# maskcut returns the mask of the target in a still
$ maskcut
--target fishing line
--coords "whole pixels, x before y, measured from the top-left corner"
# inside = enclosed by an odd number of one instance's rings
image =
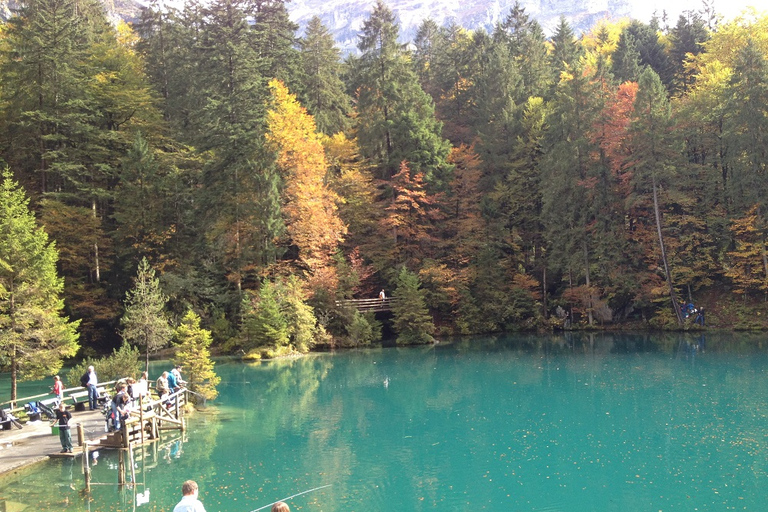
[[[325,488],[329,487],[333,484],[329,484],[322,486],[318,487],[298,493],[288,497],[280,499],[276,501],[262,507],[256,509],[250,512],[258,512],[267,508],[281,501],[286,501],[292,499],[301,495]]]

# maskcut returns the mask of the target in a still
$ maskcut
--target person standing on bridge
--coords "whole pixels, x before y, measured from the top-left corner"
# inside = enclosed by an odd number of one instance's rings
[[[98,389],[97,391],[98,380],[97,375],[93,366],[88,366],[87,380],[86,387],[88,391],[89,403],[90,410],[96,410],[98,406]]]
[[[386,296],[385,291],[386,290],[382,289],[379,294],[379,299],[384,300],[386,299]]]

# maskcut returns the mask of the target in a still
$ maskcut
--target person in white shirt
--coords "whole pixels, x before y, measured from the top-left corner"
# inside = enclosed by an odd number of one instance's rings
[[[90,410],[96,410],[98,407],[98,389],[97,391],[98,379],[95,370],[93,366],[88,366],[88,379],[86,387],[88,391],[89,403]]]
[[[205,512],[204,506],[198,499],[198,486],[196,482],[192,480],[186,480],[182,486],[182,491],[183,497],[173,510],[173,512]]]

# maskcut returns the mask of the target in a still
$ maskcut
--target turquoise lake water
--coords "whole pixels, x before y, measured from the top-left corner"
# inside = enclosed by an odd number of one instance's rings
[[[117,488],[117,452],[102,451],[94,468],[94,486],[91,501],[84,500],[79,462],[52,460],[0,480],[0,499],[31,506],[26,511],[171,511],[180,496],[180,483],[189,478],[198,481],[207,512],[251,512],[284,497],[322,487],[288,501],[292,511],[625,511],[768,510],[768,353],[761,346],[768,336],[721,335],[721,337],[622,335],[472,338],[426,347],[337,352],[250,365],[220,361],[220,398],[190,418],[187,433],[167,432],[160,443],[136,451],[136,486]]]

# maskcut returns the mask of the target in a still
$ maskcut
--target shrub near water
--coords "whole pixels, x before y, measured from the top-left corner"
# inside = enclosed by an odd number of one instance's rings
[[[93,365],[99,381],[104,382],[116,380],[126,377],[130,377],[137,378],[141,372],[140,352],[138,348],[133,347],[124,342],[119,349],[115,349],[111,355],[101,359],[87,359],[72,368],[67,376],[68,387],[80,387],[80,377],[86,372],[88,367]]]

